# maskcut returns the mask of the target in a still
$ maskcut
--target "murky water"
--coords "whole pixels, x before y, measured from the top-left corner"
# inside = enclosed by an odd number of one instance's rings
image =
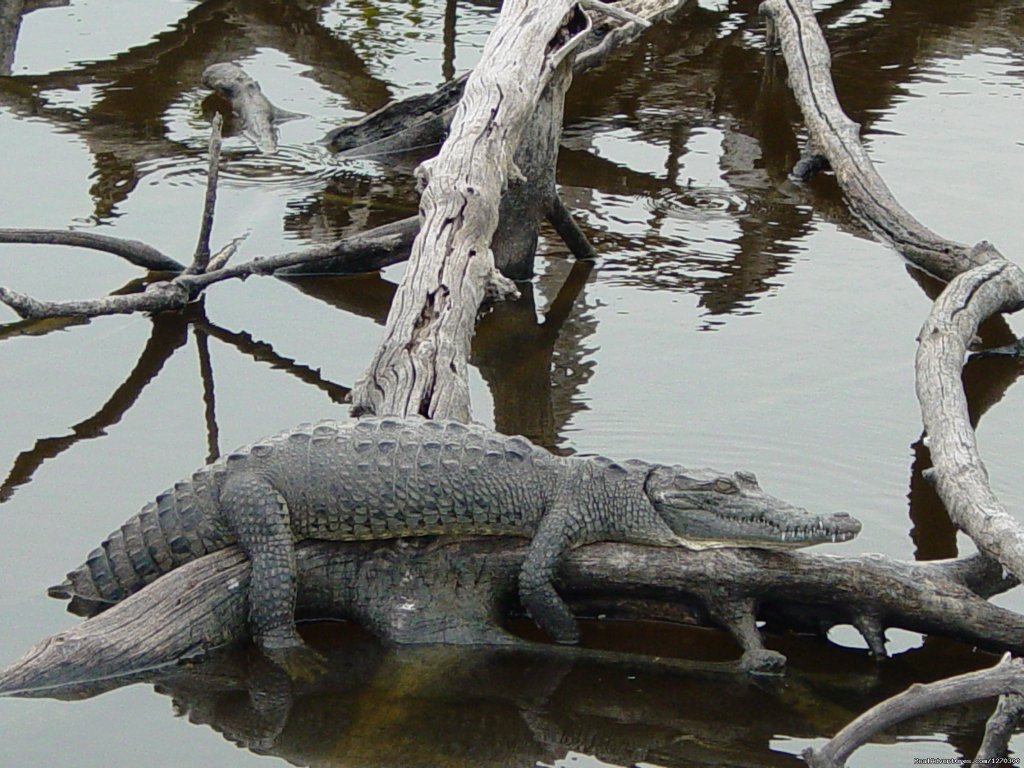
[[[896,256],[864,235],[826,178],[804,188],[786,181],[803,131],[780,70],[767,76],[755,3],[718,1],[701,4],[573,85],[559,172],[564,194],[602,254],[597,266],[573,265],[560,242],[546,237],[532,296],[486,317],[475,347],[472,387],[475,418],[562,449],[754,470],[769,491],[813,509],[845,508],[866,522],[862,537],[832,551],[930,557],[949,555],[957,544],[920,481],[920,420],[913,390],[914,340],[930,301]],[[194,248],[202,203],[208,118],[218,104],[198,82],[204,66],[224,59],[241,63],[279,107],[307,116],[281,125],[281,154],[257,157],[243,137],[229,137],[213,242],[248,233],[241,257],[275,253],[407,216],[416,210],[410,160],[336,160],[316,142],[329,128],[404,95],[424,92],[473,65],[496,13],[491,2],[459,2],[453,20],[444,2],[216,0],[75,1],[24,15],[9,78],[0,78],[0,226],[81,227],[142,240],[186,261]],[[384,653],[372,643],[319,628],[319,640],[337,656],[339,676],[275,709],[254,711],[237,666],[167,682],[164,694],[136,685],[79,703],[0,700],[0,766],[242,766],[286,760],[310,765],[623,765],[799,765],[798,751],[879,699],[908,685],[988,662],[953,644],[890,632],[897,658],[876,667],[858,650],[783,639],[793,669],[782,682],[741,681],[702,669],[522,658],[485,652]],[[42,591],[140,504],[203,461],[211,449],[207,413],[215,413],[218,447],[225,450],[296,422],[347,414],[340,400],[371,357],[401,265],[375,277],[284,282],[261,279],[211,289],[201,318],[113,318],[48,327],[0,326],[0,556],[0,664],[74,620]],[[1013,259],[1024,250],[1019,213],[1024,187],[1024,14],[1017,0],[864,2],[816,2],[832,50],[838,92],[897,197],[924,222],[965,243],[989,238]],[[1018,445],[1024,406],[1019,364],[989,361],[970,365],[965,379],[980,411],[979,441],[996,490],[1011,511],[1024,509]],[[100,296],[139,276],[114,257],[67,249],[0,246],[0,284],[50,300]],[[911,764],[914,758],[974,754],[986,712],[983,706],[935,715],[856,755],[855,766]],[[730,658],[736,651],[722,634],[639,629],[642,648],[699,660]],[[636,648],[639,639],[616,628],[590,628],[596,645]],[[203,352],[208,349],[215,402],[204,402]],[[999,603],[1024,610],[1019,592]]]

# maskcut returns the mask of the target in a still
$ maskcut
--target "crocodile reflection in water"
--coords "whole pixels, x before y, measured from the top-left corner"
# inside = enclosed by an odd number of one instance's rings
[[[382,766],[492,768],[552,764],[571,753],[593,755],[604,763],[776,768],[802,766],[798,756],[784,752],[786,739],[809,739],[838,730],[856,714],[879,698],[921,679],[921,670],[950,663],[949,649],[914,651],[894,660],[881,690],[874,663],[858,652],[802,641],[798,657],[812,669],[791,669],[784,684],[737,679],[734,668],[714,661],[729,653],[714,632],[647,627],[648,641],[709,661],[687,661],[546,646],[514,649],[431,647],[386,648],[359,631],[335,631],[326,625],[310,629],[312,643],[329,658],[329,673],[312,683],[294,682],[252,650],[224,652],[190,668],[176,668],[137,679],[172,699],[175,713],[214,730],[239,747],[298,765],[378,768]],[[988,707],[981,705],[943,710],[896,728],[900,735],[966,732],[983,727]],[[80,700],[128,683],[124,679],[48,693],[53,697]],[[636,634],[636,626],[606,626],[605,644],[613,646]],[[966,653],[957,662],[964,672],[979,661]],[[843,706],[835,703],[837,689],[844,691]]]

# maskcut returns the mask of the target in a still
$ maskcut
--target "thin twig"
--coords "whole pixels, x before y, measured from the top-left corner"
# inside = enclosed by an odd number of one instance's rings
[[[199,237],[192,264],[186,272],[193,274],[205,272],[209,264],[210,258],[210,239],[213,223],[217,192],[217,188],[222,141],[222,129],[223,117],[218,113],[213,117],[209,142],[209,159],[206,188]]]
[[[211,272],[219,270],[224,268],[237,251],[240,246],[248,237],[250,233],[245,233],[234,238],[211,257],[209,262],[205,271]]]
[[[181,272],[186,268],[175,259],[140,241],[118,238],[86,231],[38,229],[0,228],[0,243],[13,243],[69,246],[86,248],[116,255],[139,267],[154,271]]]
[[[583,7],[594,10],[616,19],[627,22],[637,24],[643,28],[648,28],[652,26],[651,22],[637,15],[611,4],[603,2],[600,0],[580,0],[579,4]]]

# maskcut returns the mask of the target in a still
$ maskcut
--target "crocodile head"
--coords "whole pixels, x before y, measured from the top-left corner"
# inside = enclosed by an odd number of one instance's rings
[[[685,469],[679,466],[654,466],[647,475],[645,493],[673,532],[693,548],[717,547],[734,545],[770,548],[795,548],[821,543],[846,541],[855,537],[861,529],[860,522],[846,513],[816,515],[767,494],[762,490],[753,474],[741,471],[730,475],[709,469]]]

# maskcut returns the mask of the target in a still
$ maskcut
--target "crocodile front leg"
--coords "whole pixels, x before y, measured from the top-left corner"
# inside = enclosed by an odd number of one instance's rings
[[[579,642],[579,631],[575,618],[565,602],[558,594],[554,587],[553,580],[558,563],[564,553],[570,549],[579,538],[579,522],[575,521],[566,505],[556,502],[540,523],[530,546],[519,575],[519,590],[521,602],[533,620],[558,643],[573,644]]]
[[[226,479],[220,494],[221,507],[228,524],[251,562],[251,574],[249,594],[249,619],[254,639],[265,654],[295,678],[310,678],[318,676],[323,670],[323,659],[306,646],[295,630],[294,616],[297,590],[294,547],[287,503],[269,482],[249,472],[237,472]]]

